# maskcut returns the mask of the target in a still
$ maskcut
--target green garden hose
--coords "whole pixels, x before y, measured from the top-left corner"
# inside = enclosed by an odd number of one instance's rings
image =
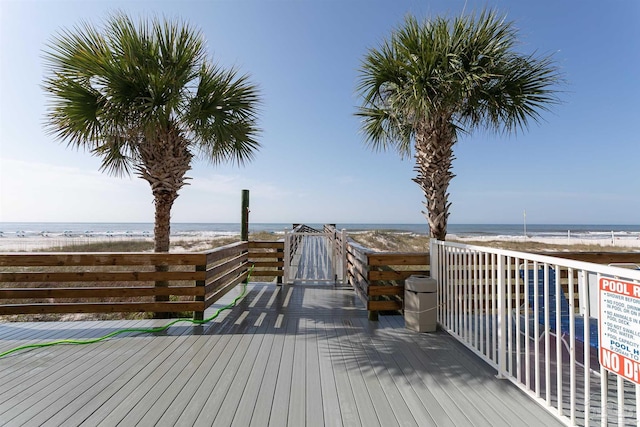
[[[65,339],[42,343],[30,344],[17,347],[0,353],[0,358],[19,351],[29,349],[47,347],[62,344],[69,344],[82,345],[95,343],[106,340],[114,336],[125,333],[156,333],[165,331],[170,327],[180,322],[190,322],[194,324],[199,325],[207,323],[218,317],[221,312],[232,308],[236,305],[238,301],[246,295],[247,288],[247,284],[253,270],[253,265],[249,271],[247,278],[243,284],[242,292],[229,304],[216,310],[212,316],[202,320],[198,320],[187,318],[182,318],[176,319],[161,327],[149,328],[130,328],[115,331],[101,337],[97,338],[81,340]]]

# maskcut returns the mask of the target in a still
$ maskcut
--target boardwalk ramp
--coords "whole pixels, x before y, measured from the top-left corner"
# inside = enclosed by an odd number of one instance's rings
[[[333,225],[326,225],[320,230],[304,224],[295,225],[293,230],[285,234],[285,264],[284,283],[316,283],[337,284],[342,283],[347,279],[344,270],[345,263],[344,259],[346,237],[344,231],[338,232]]]

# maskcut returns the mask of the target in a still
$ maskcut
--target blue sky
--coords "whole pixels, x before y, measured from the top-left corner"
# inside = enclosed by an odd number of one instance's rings
[[[251,190],[251,222],[423,223],[423,195],[413,181],[413,159],[402,160],[395,152],[372,152],[364,145],[355,111],[360,102],[355,91],[360,63],[368,48],[377,47],[409,13],[421,18],[438,15],[454,16],[489,5],[506,14],[519,27],[522,52],[553,53],[567,82],[561,96],[563,103],[544,115],[544,121],[513,137],[480,132],[462,137],[455,147],[454,178],[450,187],[451,223],[520,223],[526,210],[528,223],[638,224],[640,215],[640,139],[636,128],[640,115],[640,4],[637,0],[587,1],[472,1],[346,0],[166,1],[0,1],[0,221],[153,222],[153,203],[148,184],[139,178],[116,178],[98,172],[99,160],[51,139],[43,130],[46,101],[41,85],[44,71],[40,54],[55,32],[88,21],[98,25],[116,8],[135,16],[181,17],[203,30],[212,59],[224,67],[236,66],[260,86],[264,100],[260,122],[262,147],[255,161],[242,168],[225,165],[214,167],[201,160],[193,164],[191,185],[183,189],[172,211],[173,222],[238,222],[242,188]]]

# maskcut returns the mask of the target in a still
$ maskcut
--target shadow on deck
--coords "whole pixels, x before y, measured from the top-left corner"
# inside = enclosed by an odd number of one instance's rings
[[[16,426],[25,425],[196,425],[348,426],[439,425],[563,425],[508,381],[495,379],[495,371],[446,333],[420,334],[405,330],[402,316],[380,316],[380,321],[372,324],[351,290],[325,285],[278,286],[264,283],[252,283],[244,300],[206,326],[176,325],[164,334],[126,334],[92,345],[61,345],[15,353],[0,360],[0,425]],[[159,326],[166,320],[27,323],[0,323],[0,352],[27,343],[70,338],[95,338],[121,328]],[[234,298],[239,291],[232,291],[207,312],[205,317]]]

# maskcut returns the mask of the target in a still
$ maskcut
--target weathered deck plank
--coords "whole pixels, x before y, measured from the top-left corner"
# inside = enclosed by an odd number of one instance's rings
[[[316,322],[311,319],[305,319],[304,327],[305,331],[304,339],[306,360],[305,362],[306,370],[305,396],[306,418],[305,426],[312,427],[316,426],[321,427],[325,425],[322,401],[322,389],[316,385],[322,383],[320,368]]]
[[[354,354],[352,343],[350,337],[350,328],[351,320],[349,319],[340,324],[333,324],[336,328],[338,346],[341,351],[342,363],[338,365],[346,374],[353,396],[359,421],[365,427],[380,425],[380,422],[376,416],[374,405],[368,393],[366,385],[359,370],[358,363],[358,356]]]
[[[269,426],[283,426],[287,424],[289,409],[289,402],[291,390],[291,384],[293,372],[293,367],[296,327],[296,323],[287,321],[286,326],[286,333],[284,337],[284,344],[282,352],[282,357],[276,382],[275,393],[274,393],[271,413],[269,419]]]
[[[343,426],[341,414],[341,404],[338,399],[337,387],[330,353],[328,329],[325,322],[320,322],[316,331],[316,337],[318,344],[319,367],[320,371],[322,400],[323,405],[323,418],[327,427],[339,427]]]
[[[163,334],[127,334],[97,344],[77,346],[63,345],[15,353],[0,360],[0,425],[149,425],[326,426],[507,425],[562,425],[508,381],[496,379],[494,371],[446,333],[419,334],[406,330],[401,316],[381,316],[380,323],[370,323],[352,291],[325,285],[276,286],[276,284],[251,284],[248,295],[232,310],[224,312],[215,321],[203,326],[178,325]],[[167,321],[150,320],[130,322],[29,323],[17,324],[0,323],[0,348],[5,350],[27,342],[100,336],[124,326],[157,326]],[[239,291],[232,291],[216,308],[232,300]]]
[[[295,340],[293,348],[293,366],[291,378],[291,390],[289,398],[289,407],[287,424],[292,426],[297,425],[301,426],[305,425],[306,415],[306,408],[305,404],[306,398],[306,386],[305,365],[306,359],[305,342],[305,336],[302,334],[306,333],[304,326],[305,319],[300,319],[297,326],[298,328],[295,335]]]
[[[274,397],[281,359],[283,355],[284,337],[284,333],[276,333],[273,337],[272,345],[268,356],[264,355],[267,360],[266,365],[255,402],[252,411],[247,410],[246,412],[250,417],[250,423],[245,425],[249,425],[253,427],[260,426],[267,426],[269,423]],[[274,323],[274,329],[278,329],[282,327]],[[260,371],[256,371],[259,375]]]
[[[372,374],[374,374],[382,389],[398,423],[403,426],[418,426],[413,413],[393,380],[393,373],[390,371],[391,367],[385,365],[382,358],[378,353],[370,336],[359,334],[359,344],[363,349],[367,359],[363,361],[365,368],[365,373],[367,365],[371,367]],[[362,324],[363,319],[357,319],[365,329],[371,326],[367,324]]]

